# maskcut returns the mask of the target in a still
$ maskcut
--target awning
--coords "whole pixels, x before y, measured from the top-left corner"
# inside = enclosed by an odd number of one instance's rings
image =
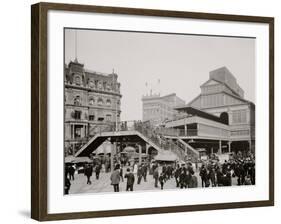
[[[67,156],[65,159],[65,163],[89,163],[93,161],[89,158],[87,157],[81,157]]]
[[[157,161],[174,161],[178,160],[178,158],[174,153],[170,152],[166,152],[164,153],[160,153],[157,155],[156,155],[154,159]]]
[[[132,153],[137,151],[136,150],[134,147],[128,146],[126,147],[125,147],[123,151],[128,153]]]
[[[65,163],[72,163],[72,161],[77,157],[72,156],[68,156],[66,157],[65,158]]]
[[[90,158],[86,157],[76,157],[73,161],[73,163],[91,163],[92,161]]]
[[[197,109],[193,107],[187,106],[182,106],[184,107],[179,107],[173,108],[176,110],[182,112],[184,112],[190,115],[195,116],[196,116],[212,120],[218,122],[225,124],[224,123],[219,117],[218,117],[214,115],[201,110]]]

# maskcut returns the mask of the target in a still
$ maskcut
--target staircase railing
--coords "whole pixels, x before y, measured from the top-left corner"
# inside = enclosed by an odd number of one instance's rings
[[[195,151],[197,150],[195,149],[189,145],[189,144],[185,142],[181,139],[177,139],[175,140],[181,147],[181,148],[185,149],[185,152],[188,158],[194,159],[198,159],[199,157],[199,152]]]

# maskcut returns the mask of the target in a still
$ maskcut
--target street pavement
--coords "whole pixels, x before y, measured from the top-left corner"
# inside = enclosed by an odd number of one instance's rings
[[[109,172],[110,173],[101,172],[98,180],[96,180],[95,173],[94,171],[93,174],[91,178],[91,184],[87,184],[87,177],[82,174],[75,174],[75,181],[71,180],[71,185],[70,189],[69,194],[90,193],[113,192],[113,187],[111,184],[110,177],[111,173]],[[143,177],[140,184],[137,184],[137,177],[135,174],[135,178],[134,191],[156,191],[161,190],[160,185],[160,183],[158,183],[158,188],[154,188],[154,181],[153,176],[148,174],[147,177],[147,182],[144,182],[144,181]],[[176,185],[175,178],[171,178],[171,179],[166,181],[164,185],[164,190],[167,189],[177,189]],[[121,180],[119,186],[120,191],[126,191],[126,184],[127,180],[128,179],[124,178],[124,181]],[[195,172],[196,177],[197,175],[198,181],[198,188],[201,188],[201,179],[199,176],[199,172]],[[236,185],[238,183],[237,182],[236,178],[232,178],[232,185]],[[126,168],[124,168],[124,177]]]

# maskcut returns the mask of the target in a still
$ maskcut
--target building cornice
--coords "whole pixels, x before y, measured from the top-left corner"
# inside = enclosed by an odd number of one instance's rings
[[[65,83],[65,88],[73,89],[84,90],[84,91],[97,93],[104,94],[108,95],[117,96],[121,98],[123,96],[120,93],[108,91],[100,90],[93,89],[89,87],[88,87],[73,85]]]

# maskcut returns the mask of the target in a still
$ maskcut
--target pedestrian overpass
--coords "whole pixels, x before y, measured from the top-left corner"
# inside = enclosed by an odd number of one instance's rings
[[[76,157],[87,156],[88,156],[98,148],[102,143],[108,139],[112,142],[128,141],[131,142],[139,142],[143,144],[145,143],[148,147],[151,147],[155,149],[158,153],[162,153],[165,151],[158,144],[143,134],[138,131],[134,130],[129,130],[125,131],[113,131],[97,133],[83,146],[81,148],[75,155]]]

